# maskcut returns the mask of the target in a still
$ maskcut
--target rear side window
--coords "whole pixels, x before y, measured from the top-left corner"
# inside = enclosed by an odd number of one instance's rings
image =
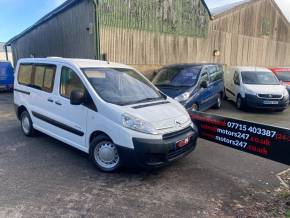
[[[25,85],[29,85],[32,84],[32,72],[33,66],[29,64],[21,64],[19,70],[18,76],[18,80],[19,84]]]
[[[35,65],[31,64],[21,64],[19,70],[18,76],[18,80],[19,84],[25,85],[36,89],[51,93],[53,89],[54,83],[55,74],[56,70],[56,66],[54,65],[47,65],[43,64],[39,65],[39,64]]]

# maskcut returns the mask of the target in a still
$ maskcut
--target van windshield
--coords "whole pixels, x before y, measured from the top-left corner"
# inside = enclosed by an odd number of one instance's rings
[[[289,72],[287,71],[280,71],[282,72],[277,72],[277,77],[280,81],[289,82],[290,82],[290,70]]]
[[[181,87],[179,86],[191,87],[195,85],[197,83],[200,71],[201,71],[201,66],[196,66],[198,67],[176,67],[166,68],[160,71],[153,80],[153,84],[157,86],[170,86]]]
[[[142,76],[133,70],[129,69],[117,68],[85,68],[81,70],[85,73],[85,74],[92,85],[101,98],[107,102],[119,105],[127,105],[146,102],[160,100],[165,98],[155,87]]]
[[[243,71],[241,74],[243,83],[246,84],[264,85],[278,85],[280,84],[277,78],[274,74],[275,73],[269,72],[251,71]]]

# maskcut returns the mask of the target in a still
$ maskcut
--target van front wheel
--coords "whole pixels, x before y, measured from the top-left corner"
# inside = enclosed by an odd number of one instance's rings
[[[21,114],[21,128],[25,136],[26,136],[30,137],[34,135],[35,131],[33,127],[33,124],[30,116],[28,112],[27,111],[23,111]]]
[[[120,165],[120,159],[116,145],[106,136],[104,135],[98,135],[91,143],[91,145],[90,156],[95,166],[101,170],[101,171],[108,172],[112,172],[118,169]]]

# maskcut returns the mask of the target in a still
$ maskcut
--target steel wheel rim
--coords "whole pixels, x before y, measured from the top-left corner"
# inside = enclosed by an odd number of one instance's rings
[[[221,98],[219,96],[217,102],[218,107],[221,107]]]
[[[116,146],[113,143],[109,142],[101,142],[95,147],[94,152],[94,157],[96,162],[102,167],[106,169],[111,169],[115,167],[119,164],[119,160],[120,160]]]
[[[30,122],[28,117],[27,116],[23,116],[22,121],[22,127],[23,131],[27,134],[29,133],[30,126]]]

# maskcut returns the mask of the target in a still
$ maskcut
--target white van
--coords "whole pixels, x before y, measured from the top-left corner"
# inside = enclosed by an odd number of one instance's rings
[[[93,60],[53,58],[46,58],[42,59],[20,59],[17,65],[14,86],[14,99],[17,116],[21,122],[23,133],[27,136],[32,136],[35,130],[42,132],[89,154],[94,163],[101,171],[114,171],[121,165],[151,167],[164,165],[193,151],[196,145],[197,129],[192,122],[186,110],[179,103],[163,94],[143,76],[128,66],[119,64]]]
[[[235,102],[238,109],[242,109],[247,107],[261,109],[269,109],[273,110],[282,111],[288,107],[289,103],[289,95],[285,87],[286,86],[281,85],[279,81],[273,72],[268,69],[264,68],[252,67],[232,67],[226,72],[225,79],[225,92],[226,98]]]

